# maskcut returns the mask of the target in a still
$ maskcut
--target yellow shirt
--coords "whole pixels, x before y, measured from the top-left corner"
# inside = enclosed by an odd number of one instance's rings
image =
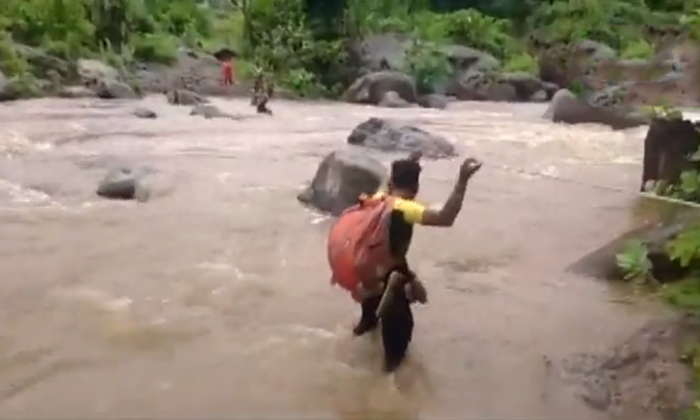
[[[393,204],[393,209],[402,213],[404,220],[410,224],[420,224],[422,221],[423,214],[425,210],[425,206],[413,200],[405,199],[397,197],[394,197]],[[381,198],[387,194],[383,191],[378,191],[372,198]]]

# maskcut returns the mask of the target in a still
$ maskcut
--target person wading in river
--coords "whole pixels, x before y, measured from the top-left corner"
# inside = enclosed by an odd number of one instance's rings
[[[274,84],[266,78],[265,74],[261,68],[255,69],[256,74],[252,90],[251,105],[255,106],[257,113],[262,113],[272,115],[272,111],[268,108],[267,104],[274,94]]]
[[[379,191],[371,197],[360,197],[360,204],[343,213],[332,228],[329,237],[329,260],[333,273],[332,282],[340,285],[351,292],[356,301],[360,302],[362,311],[360,320],[353,330],[354,335],[360,336],[376,328],[381,320],[384,352],[384,371],[389,372],[396,370],[404,359],[413,333],[414,323],[410,304],[416,301],[427,302],[427,295],[424,287],[409,268],[406,258],[413,234],[413,225],[448,227],[453,225],[461,209],[469,180],[481,168],[482,163],[470,157],[461,164],[457,180],[449,197],[440,210],[430,210],[414,200],[418,192],[421,167],[419,162],[420,154],[413,154],[407,159],[396,160],[392,163],[390,180],[386,191]],[[380,304],[389,287],[394,287],[393,279],[398,279],[399,293],[392,293],[391,298],[386,305]]]

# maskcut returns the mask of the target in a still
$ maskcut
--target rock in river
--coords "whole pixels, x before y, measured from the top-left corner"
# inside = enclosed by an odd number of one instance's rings
[[[137,171],[127,168],[117,168],[109,171],[105,177],[99,183],[96,193],[99,196],[104,198],[126,200],[136,199],[139,201],[146,201],[149,195],[149,191],[142,182],[145,172],[141,171]]]
[[[344,97],[347,102],[378,105],[382,101],[387,93],[392,91],[396,93],[400,98],[409,103],[415,103],[417,99],[416,89],[413,79],[402,73],[390,71],[381,71],[367,74],[357,79],[345,92]]]
[[[207,103],[208,101],[204,98],[195,92],[189,90],[183,89],[174,89],[167,91],[166,96],[168,103],[175,105],[184,105],[186,106]]]
[[[79,59],[77,62],[77,69],[79,75],[83,81],[84,85],[91,87],[99,98],[106,99],[132,99],[138,97],[131,87],[123,80],[120,74],[115,68],[97,60],[89,59]]]
[[[454,145],[442,136],[433,134],[413,126],[400,122],[373,117],[360,124],[352,131],[347,140],[349,144],[358,145],[383,151],[412,152],[418,151],[428,158],[440,158],[456,156],[456,151]]]
[[[364,151],[357,149],[335,151],[326,156],[320,164],[312,181],[306,189],[297,196],[298,200],[303,203],[319,210],[336,216],[349,207],[355,204],[362,193],[374,193],[386,178],[388,172],[382,163],[372,157]]]
[[[649,250],[647,257],[652,264],[651,272],[655,279],[663,283],[679,280],[686,275],[687,271],[669,257],[666,251],[666,244],[677,236],[682,230],[700,221],[700,213],[695,209],[681,208],[660,221],[634,229],[616,238],[570,265],[567,270],[579,275],[607,280],[621,279],[622,275],[617,265],[616,257],[618,253],[623,252],[630,241],[641,241]]]
[[[201,116],[207,119],[219,118],[236,119],[241,119],[241,117],[222,111],[221,109],[214,105],[206,104],[200,104],[194,106],[190,113],[191,116]]]
[[[651,123],[644,142],[644,153],[642,177],[640,190],[644,190],[648,181],[663,181],[668,185],[675,184],[679,179],[682,172],[691,169],[700,169],[698,162],[687,159],[690,155],[697,151],[700,146],[700,137],[697,130],[700,129],[700,123],[679,119],[654,119]]]
[[[134,109],[133,113],[136,117],[146,119],[153,119],[157,118],[157,113],[149,109],[141,107]]]
[[[420,96],[417,100],[418,105],[424,108],[442,109],[446,109],[449,104],[453,98],[448,98],[447,96],[439,94],[428,94]]]
[[[405,108],[413,106],[406,101],[397,93],[393,91],[390,91],[385,93],[382,99],[377,106],[388,108]]]
[[[544,118],[550,119],[554,122],[561,122],[569,124],[597,123],[609,126],[615,130],[631,128],[647,124],[649,123],[649,119],[645,116],[641,114],[633,112],[627,112],[615,107],[597,107],[578,99],[568,90],[562,89],[557,92],[553,97],[548,108],[544,114]]]

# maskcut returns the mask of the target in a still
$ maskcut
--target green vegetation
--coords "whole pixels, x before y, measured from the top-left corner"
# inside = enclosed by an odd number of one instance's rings
[[[689,29],[698,18],[700,0],[668,2],[647,0],[559,0],[555,1],[517,0],[348,0],[329,2],[318,0],[3,0],[0,4],[0,70],[7,76],[28,86],[38,79],[49,79],[45,63],[40,65],[17,46],[22,45],[33,47],[50,56],[72,63],[79,57],[98,57],[124,71],[136,62],[170,63],[176,59],[179,46],[212,51],[216,47],[232,47],[240,53],[239,75],[248,76],[255,66],[272,74],[276,82],[305,96],[336,96],[359,75],[359,69],[349,66],[348,45],[368,35],[387,32],[405,35],[417,41],[405,53],[405,70],[416,78],[419,86],[426,87],[446,77],[452,69],[441,46],[452,43],[468,46],[491,54],[502,62],[502,71],[533,73],[537,71],[537,50],[524,41],[534,37],[557,45],[585,39],[604,42],[620,52],[623,58],[650,58],[655,40],[644,34],[645,25],[677,24],[681,19]],[[72,69],[54,69],[67,78]]]

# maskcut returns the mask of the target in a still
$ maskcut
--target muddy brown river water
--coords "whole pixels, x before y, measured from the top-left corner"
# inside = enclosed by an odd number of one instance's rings
[[[338,104],[274,102],[275,117],[257,117],[242,121],[208,120],[188,116],[189,108],[169,106],[158,96],[140,102],[159,113],[158,120],[140,120],[129,114],[137,103],[84,100],[40,100],[0,105],[0,419],[216,418],[461,419],[592,419],[605,417],[583,404],[550,363],[577,352],[603,350],[646,322],[659,309],[615,304],[606,284],[566,273],[564,267],[634,224],[630,210],[638,187],[644,128],[617,133],[599,126],[559,126],[539,119],[545,105],[458,102],[445,111],[420,109],[396,110]],[[418,229],[410,256],[414,267],[429,288],[431,304],[416,308],[417,327],[409,361],[394,379],[381,376],[379,337],[351,338],[350,328],[358,313],[345,294],[329,285],[324,243],[327,220],[296,203],[295,194],[313,175],[322,156],[343,144],[352,127],[369,116],[393,116],[447,136],[462,151],[487,162],[470,186],[465,208],[453,229]],[[123,162],[151,167],[153,195],[147,203],[101,201],[94,196],[95,185],[109,167]],[[420,199],[436,205],[447,197],[459,161],[426,161]],[[225,111],[253,114],[246,100],[215,101]],[[388,163],[393,155],[380,155]]]

